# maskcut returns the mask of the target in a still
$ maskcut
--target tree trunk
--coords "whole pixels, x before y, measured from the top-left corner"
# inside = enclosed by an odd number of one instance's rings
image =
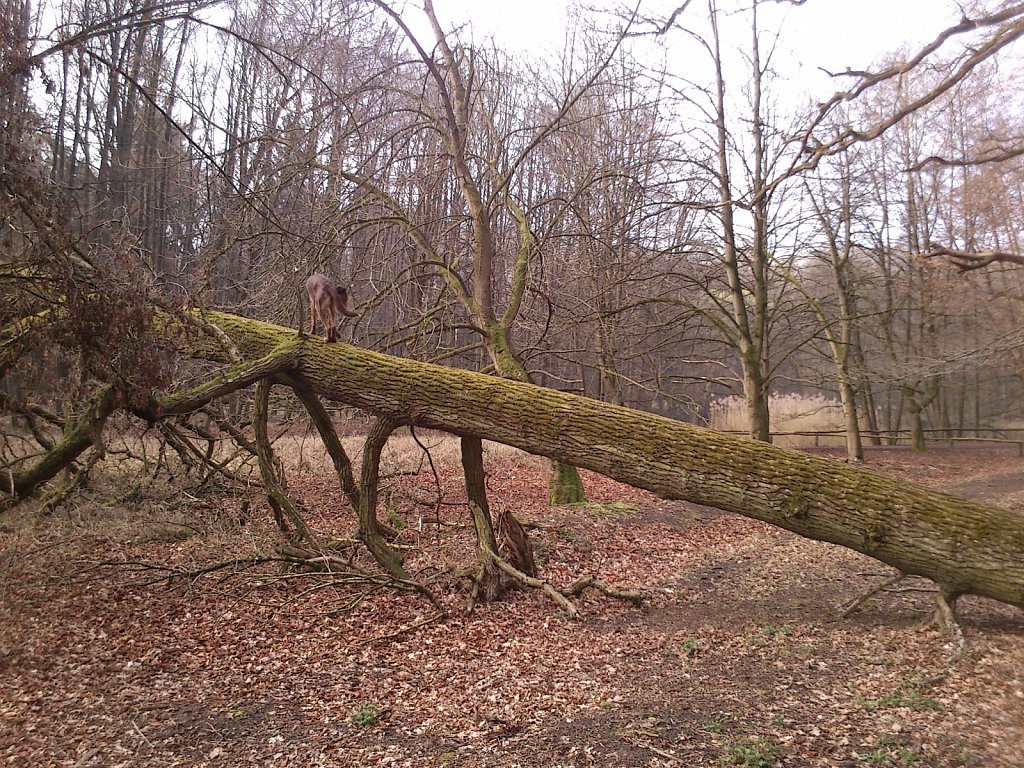
[[[400,423],[382,414],[372,427],[364,443],[361,477],[360,505],[357,511],[359,523],[359,537],[376,559],[395,579],[408,580],[401,555],[393,549],[382,537],[376,513],[378,497],[380,461],[382,452],[390,435]],[[313,389],[320,389],[314,385]]]
[[[576,466],[555,460],[551,463],[548,486],[548,498],[550,506],[559,506],[586,503],[586,494],[581,477]]]
[[[475,530],[477,557],[480,567],[473,589],[473,600],[481,599],[485,602],[491,602],[499,598],[504,591],[503,573],[494,561],[498,548],[486,495],[483,461],[482,441],[478,437],[464,436],[461,440],[461,454],[467,498]]]
[[[766,442],[771,442],[770,420],[769,407],[762,367],[758,359],[749,359],[744,355],[743,362],[743,379],[744,397],[747,413],[750,439]]]
[[[658,416],[520,382],[393,357],[341,344],[326,345],[317,339],[307,339],[296,355],[293,372],[322,396],[378,414],[392,422],[409,423],[492,440],[592,470],[667,498],[684,500],[759,519],[813,539],[839,544],[883,561],[905,573],[923,575],[953,593],[980,595],[1024,607],[1024,515],[947,495],[824,458],[714,432]],[[296,341],[292,330],[246,318],[211,312],[205,318],[219,325],[246,358],[260,357]],[[211,339],[195,339],[194,355],[220,360],[224,352]]]
[[[927,448],[923,419],[924,410],[929,406],[938,394],[938,387],[934,386],[924,397],[918,398],[915,391],[910,386],[902,386],[901,390],[904,402],[911,418],[911,444],[916,452],[925,452]]]
[[[487,329],[485,345],[499,375],[509,379],[533,383],[529,373],[515,352],[509,338],[509,330],[506,326],[495,324]],[[549,468],[548,487],[549,505],[556,506],[587,502],[582,479],[576,467],[554,460]]]
[[[864,457],[856,399],[856,394],[845,371],[840,371],[840,398],[844,414],[845,426],[845,435],[847,451],[847,459],[852,462],[858,462],[863,461]]]

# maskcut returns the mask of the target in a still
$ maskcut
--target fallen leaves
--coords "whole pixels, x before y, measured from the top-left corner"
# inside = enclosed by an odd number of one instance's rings
[[[851,765],[1012,766],[1020,753],[1024,715],[1024,620],[1019,613],[985,600],[962,601],[971,650],[956,666],[946,667],[940,635],[915,629],[931,607],[922,592],[881,593],[842,621],[834,607],[878,580],[879,566],[861,555],[805,540],[744,518],[664,501],[597,476],[584,476],[594,505],[548,509],[541,463],[507,456],[489,465],[491,504],[506,504],[530,529],[543,576],[563,586],[584,574],[624,589],[641,589],[648,598],[643,611],[589,590],[578,598],[582,621],[569,621],[537,590],[521,590],[464,616],[465,597],[447,573],[472,562],[472,540],[456,467],[441,467],[439,488],[427,475],[397,477],[389,495],[409,568],[439,585],[448,619],[432,623],[433,610],[421,597],[371,590],[349,611],[334,612],[351,601],[351,585],[310,590],[308,579],[268,567],[211,574],[190,582],[148,584],[136,570],[89,567],[98,560],[147,561],[185,568],[229,557],[250,557],[272,546],[273,532],[255,516],[242,531],[227,528],[170,542],[146,537],[139,519],[122,529],[57,525],[4,534],[0,612],[0,760],[11,765],[147,766],[151,765],[400,766],[711,766],[758,751],[781,766]],[[347,536],[354,525],[327,476],[307,475],[291,484],[322,529]],[[953,471],[942,455],[924,467],[929,480]],[[957,482],[973,469],[965,451],[955,457]],[[983,476],[992,465],[980,457],[975,466]],[[1004,472],[1024,464],[1000,458]]]

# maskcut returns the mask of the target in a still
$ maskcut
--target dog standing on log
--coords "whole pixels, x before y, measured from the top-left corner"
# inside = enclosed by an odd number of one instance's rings
[[[318,273],[310,276],[306,282],[306,288],[310,301],[310,334],[314,334],[317,317],[324,328],[324,339],[329,343],[336,342],[338,338],[337,323],[341,316],[357,317],[358,313],[353,308],[349,291],[345,287],[333,284],[327,276]]]

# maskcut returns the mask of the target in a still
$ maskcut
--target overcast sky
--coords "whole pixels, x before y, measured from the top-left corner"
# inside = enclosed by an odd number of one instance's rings
[[[772,30],[783,24],[783,34],[779,52],[786,59],[777,63],[791,76],[804,79],[809,90],[834,90],[834,85],[823,76],[818,67],[834,71],[865,68],[883,54],[904,46],[919,46],[958,19],[957,5],[951,0],[808,0],[801,6],[791,6],[787,3],[762,5],[762,26]],[[513,50],[561,50],[570,0],[518,0],[511,2],[496,0],[434,0],[434,6],[445,28],[470,21],[477,42],[492,35],[502,48]],[[665,13],[680,4],[681,0],[643,0],[644,13]],[[722,9],[749,4],[749,0],[719,0]],[[615,0],[588,0],[590,5],[616,6]],[[687,13],[699,13],[703,3],[697,0]],[[415,14],[416,0],[410,0],[409,14]]]

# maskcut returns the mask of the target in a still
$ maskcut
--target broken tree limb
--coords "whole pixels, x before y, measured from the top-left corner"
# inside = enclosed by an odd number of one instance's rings
[[[0,476],[0,489],[17,500],[30,495],[41,485],[49,481],[92,445],[102,452],[102,431],[106,420],[116,406],[119,393],[111,386],[105,385],[93,398],[86,412],[75,422],[67,426],[61,439],[55,444],[32,466],[20,472],[12,472]]]
[[[295,529],[295,541],[317,546],[316,537],[296,507],[288,496],[284,480],[284,474],[279,462],[274,455],[268,431],[268,405],[271,383],[265,379],[258,382],[254,404],[254,423],[258,461],[269,504],[272,508],[279,527],[283,532],[288,533],[287,522],[291,522]]]
[[[880,583],[854,598],[846,604],[839,606],[841,610],[840,615],[841,618],[847,618],[859,609],[865,602],[878,593],[894,585],[907,578],[908,574],[900,572],[898,572]]]
[[[240,389],[246,388],[276,373],[287,371],[293,368],[299,352],[299,344],[295,342],[282,344],[258,359],[241,363],[221,374],[190,389],[174,393],[162,398],[154,399],[150,406],[151,413],[141,415],[152,418],[190,413],[201,408],[210,402]]]
[[[666,498],[688,501],[759,519],[812,539],[838,544],[868,555],[905,572],[927,577],[951,593],[980,595],[1024,607],[1024,515],[937,492],[824,458],[707,430],[663,417],[515,381],[393,357],[342,344],[327,345],[315,339],[304,340],[292,371],[323,397],[364,409],[400,424],[414,424],[495,441],[592,470]],[[205,319],[220,326],[247,359],[262,357],[296,336],[293,330],[237,316],[210,312]],[[192,350],[193,355],[219,359],[213,344]]]
[[[355,480],[352,464],[335,430],[329,414],[315,393],[306,388],[303,383],[287,376],[281,376],[282,382],[290,386],[306,409],[332,461],[340,484],[353,510],[359,510],[361,502],[361,491]]]
[[[390,436],[398,424],[390,419],[381,416],[373,425],[364,443],[361,476],[361,491],[357,510],[359,525],[359,537],[377,561],[393,578],[404,581],[409,581],[401,556],[385,540],[381,534],[380,525],[376,516],[376,510],[379,491],[380,463],[382,452]]]
[[[643,604],[644,598],[642,593],[629,590],[619,590],[591,577],[582,577],[560,591],[568,597],[574,597],[580,595],[588,588],[593,588],[607,597],[628,601],[639,608]]]

